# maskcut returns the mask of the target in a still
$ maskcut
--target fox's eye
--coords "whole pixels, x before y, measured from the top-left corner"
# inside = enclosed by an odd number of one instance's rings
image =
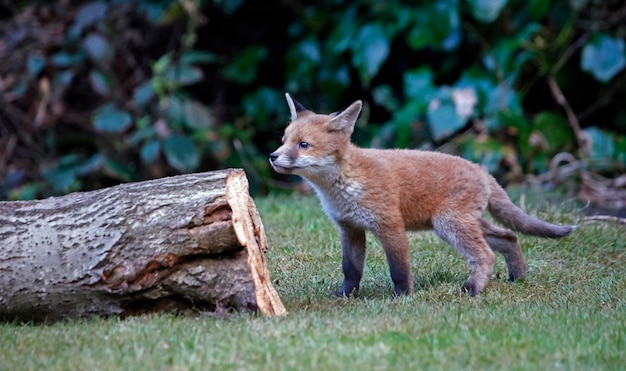
[[[298,147],[301,149],[307,149],[311,146],[310,145],[308,142],[302,141],[300,143],[299,141]]]

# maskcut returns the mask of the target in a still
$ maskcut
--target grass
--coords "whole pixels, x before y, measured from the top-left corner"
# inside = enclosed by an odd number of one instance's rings
[[[499,258],[494,277],[483,294],[475,298],[460,294],[460,286],[468,276],[468,266],[459,255],[429,232],[409,233],[416,287],[414,295],[395,299],[382,248],[368,235],[368,255],[360,297],[355,299],[333,299],[329,293],[341,284],[341,249],[335,229],[322,213],[317,200],[311,197],[277,196],[257,200],[270,245],[267,256],[275,285],[290,313],[280,319],[237,314],[226,320],[199,313],[195,315],[154,315],[123,319],[94,319],[40,326],[0,323],[0,369],[93,370],[339,370],[492,369],[523,370],[550,369],[626,370],[626,229],[613,223],[582,224],[571,236],[561,240],[546,240],[523,236],[521,240],[528,265],[528,279],[508,284],[505,263]],[[559,223],[578,223],[580,218],[573,203],[559,203],[544,201],[525,204],[532,214]]]

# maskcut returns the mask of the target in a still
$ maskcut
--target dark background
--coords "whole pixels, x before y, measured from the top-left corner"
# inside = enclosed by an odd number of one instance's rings
[[[287,91],[313,111],[335,112],[360,98],[366,104],[353,139],[362,146],[434,149],[454,153],[482,164],[505,185],[532,180],[546,187],[558,187],[599,204],[621,207],[624,201],[626,149],[626,53],[624,49],[626,6],[622,1],[471,1],[449,0],[427,1],[227,1],[137,1],[3,1],[0,12],[0,199],[38,198],[175,174],[229,167],[244,167],[256,194],[293,187],[297,179],[279,177],[270,170],[266,155],[277,147],[289,116],[283,94]],[[467,114],[460,113],[461,104],[469,104]]]

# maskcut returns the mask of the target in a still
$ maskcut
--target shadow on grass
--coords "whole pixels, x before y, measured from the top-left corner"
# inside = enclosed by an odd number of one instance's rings
[[[456,273],[448,270],[438,270],[440,271],[424,272],[422,274],[414,276],[414,292],[423,291],[427,291],[433,288],[441,286],[445,284],[451,284],[456,285],[460,288],[467,278],[460,273]],[[385,299],[394,295],[393,286],[389,277],[385,281],[370,281],[364,280],[361,285],[361,288],[358,295],[359,298],[376,299]]]
[[[458,284],[459,288],[466,281],[464,280],[468,277],[464,277],[458,273],[454,273],[448,270],[444,271],[439,270],[416,276],[414,279],[414,284],[415,290],[422,290],[426,291],[433,287],[439,286],[443,283]]]

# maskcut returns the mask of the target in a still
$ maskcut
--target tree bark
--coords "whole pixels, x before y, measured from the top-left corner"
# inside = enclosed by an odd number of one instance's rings
[[[129,315],[146,312],[188,309],[210,310],[231,309],[259,312],[264,315],[285,314],[285,309],[271,282],[264,254],[267,244],[262,222],[249,192],[247,179],[243,170],[231,170],[192,174],[121,185],[105,189],[34,201],[0,202],[0,319],[6,321],[53,321],[94,316]]]

